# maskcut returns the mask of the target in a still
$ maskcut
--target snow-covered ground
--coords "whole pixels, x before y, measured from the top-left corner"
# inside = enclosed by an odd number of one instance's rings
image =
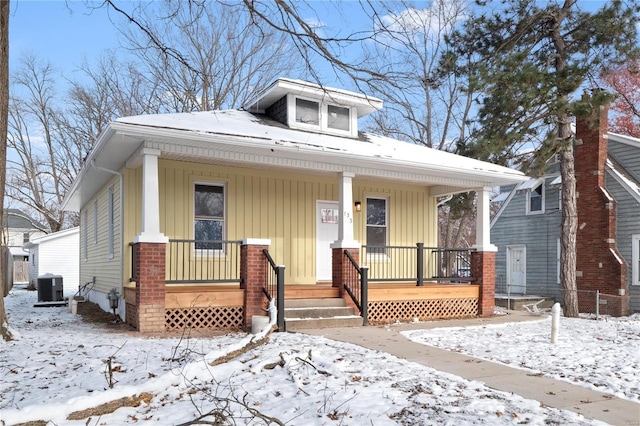
[[[561,317],[557,344],[550,344],[549,338],[551,326],[550,316],[535,322],[496,324],[474,327],[422,330],[403,332],[406,337],[419,343],[458,352],[475,357],[524,369],[550,377],[640,403],[640,325],[640,315],[636,314],[630,317],[617,318],[605,317],[597,321],[584,317],[579,319]]]
[[[602,425],[572,412],[549,408],[535,401],[490,389],[478,382],[469,381],[382,353],[327,339],[303,334],[273,333],[267,343],[217,365],[211,362],[247,343],[253,336],[240,333],[209,338],[145,338],[133,333],[107,331],[104,326],[89,325],[68,313],[66,308],[33,308],[37,294],[16,288],[4,299],[12,328],[20,338],[0,345],[0,423],[10,425],[31,420],[49,420],[51,425],[118,425],[145,422],[160,425],[178,425],[208,414],[204,420],[234,418],[217,424],[267,424],[269,417],[288,425],[507,425],[524,423],[535,425]],[[412,332],[411,338],[432,344],[450,346],[455,350],[465,350],[463,342],[472,342],[485,351],[505,342],[514,343],[500,353],[482,353],[483,357],[501,356],[500,360],[513,366],[532,365],[536,370],[555,375],[549,366],[561,359],[564,371],[580,372],[580,365],[599,364],[590,374],[600,378],[600,383],[612,383],[611,392],[632,398],[638,391],[638,354],[640,317],[630,319],[599,321],[580,320],[562,321],[561,340],[557,350],[537,353],[533,361],[516,348],[520,346],[530,350],[545,322],[511,324],[498,328],[491,327],[419,331]],[[123,407],[109,414],[91,414],[91,419],[67,420],[70,413],[148,391],[152,396],[137,407]],[[591,334],[597,342],[591,347],[587,338],[563,343],[574,335]],[[600,357],[615,351],[618,355],[617,363]],[[443,334],[462,337],[456,342],[446,344]],[[111,378],[107,371],[109,358],[111,362]]]

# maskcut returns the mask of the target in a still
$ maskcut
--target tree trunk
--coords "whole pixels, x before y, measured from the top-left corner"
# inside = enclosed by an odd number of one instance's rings
[[[578,317],[579,311],[576,278],[576,242],[578,222],[576,196],[576,187],[573,140],[571,136],[569,122],[565,121],[560,124],[559,131],[559,138],[565,145],[560,153],[561,157],[562,201],[562,215],[561,228],[560,279],[563,296],[564,316],[569,317]]]
[[[7,137],[8,110],[9,98],[9,75],[8,71],[9,53],[9,28],[8,30],[9,21],[10,5],[9,0],[0,0],[0,229],[4,229],[3,219],[4,217],[4,199],[6,175],[6,159]],[[0,287],[2,290],[2,297],[0,297],[0,335],[4,341],[12,340],[12,335],[8,327],[8,322],[4,304],[4,293],[6,274],[6,256],[4,256],[0,262]],[[0,253],[5,254],[0,249]]]

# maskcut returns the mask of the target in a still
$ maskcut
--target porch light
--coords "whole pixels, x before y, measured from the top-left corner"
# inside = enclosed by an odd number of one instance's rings
[[[356,201],[354,204],[355,210],[356,212],[360,212],[361,210],[361,203],[360,201]]]

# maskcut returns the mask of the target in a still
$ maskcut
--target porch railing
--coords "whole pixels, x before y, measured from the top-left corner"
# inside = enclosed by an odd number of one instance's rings
[[[267,249],[263,249],[263,253],[268,262],[267,271],[267,282],[263,289],[263,291],[269,301],[271,301],[275,295],[276,301],[277,317],[276,324],[278,328],[278,331],[285,332],[284,309],[284,302],[285,298],[284,293],[284,287],[285,265],[276,265],[276,264],[270,255]]]
[[[344,254],[347,260],[348,258],[346,277],[346,281],[344,285],[345,290],[358,308],[363,319],[363,325],[368,325],[368,267],[364,266],[360,267],[352,256],[348,250],[344,250]]]
[[[240,241],[170,239],[167,247],[166,284],[203,283],[240,283]]]
[[[418,243],[414,246],[362,246],[362,255],[363,263],[369,266],[369,282],[416,282],[417,286],[422,286],[425,280],[456,282],[472,282],[476,280],[471,274],[471,254],[475,249],[424,247],[424,243]]]

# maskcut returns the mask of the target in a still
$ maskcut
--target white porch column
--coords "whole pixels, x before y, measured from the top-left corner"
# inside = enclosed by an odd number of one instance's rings
[[[134,243],[144,242],[155,243],[164,243],[168,242],[168,238],[160,231],[159,208],[159,190],[158,167],[158,158],[161,154],[161,150],[147,148],[143,148],[140,152],[142,159],[142,216],[141,220],[142,224],[142,232],[134,238]]]
[[[353,209],[352,179],[356,174],[349,172],[342,172],[340,175],[339,198],[339,213],[340,217],[339,224],[339,230],[338,240],[331,245],[332,248],[359,248],[359,243],[354,240]]]
[[[490,194],[492,189],[488,187],[476,189],[477,197],[477,213],[476,236],[476,244],[474,247],[477,251],[492,252],[497,252],[497,247],[490,242]]]

